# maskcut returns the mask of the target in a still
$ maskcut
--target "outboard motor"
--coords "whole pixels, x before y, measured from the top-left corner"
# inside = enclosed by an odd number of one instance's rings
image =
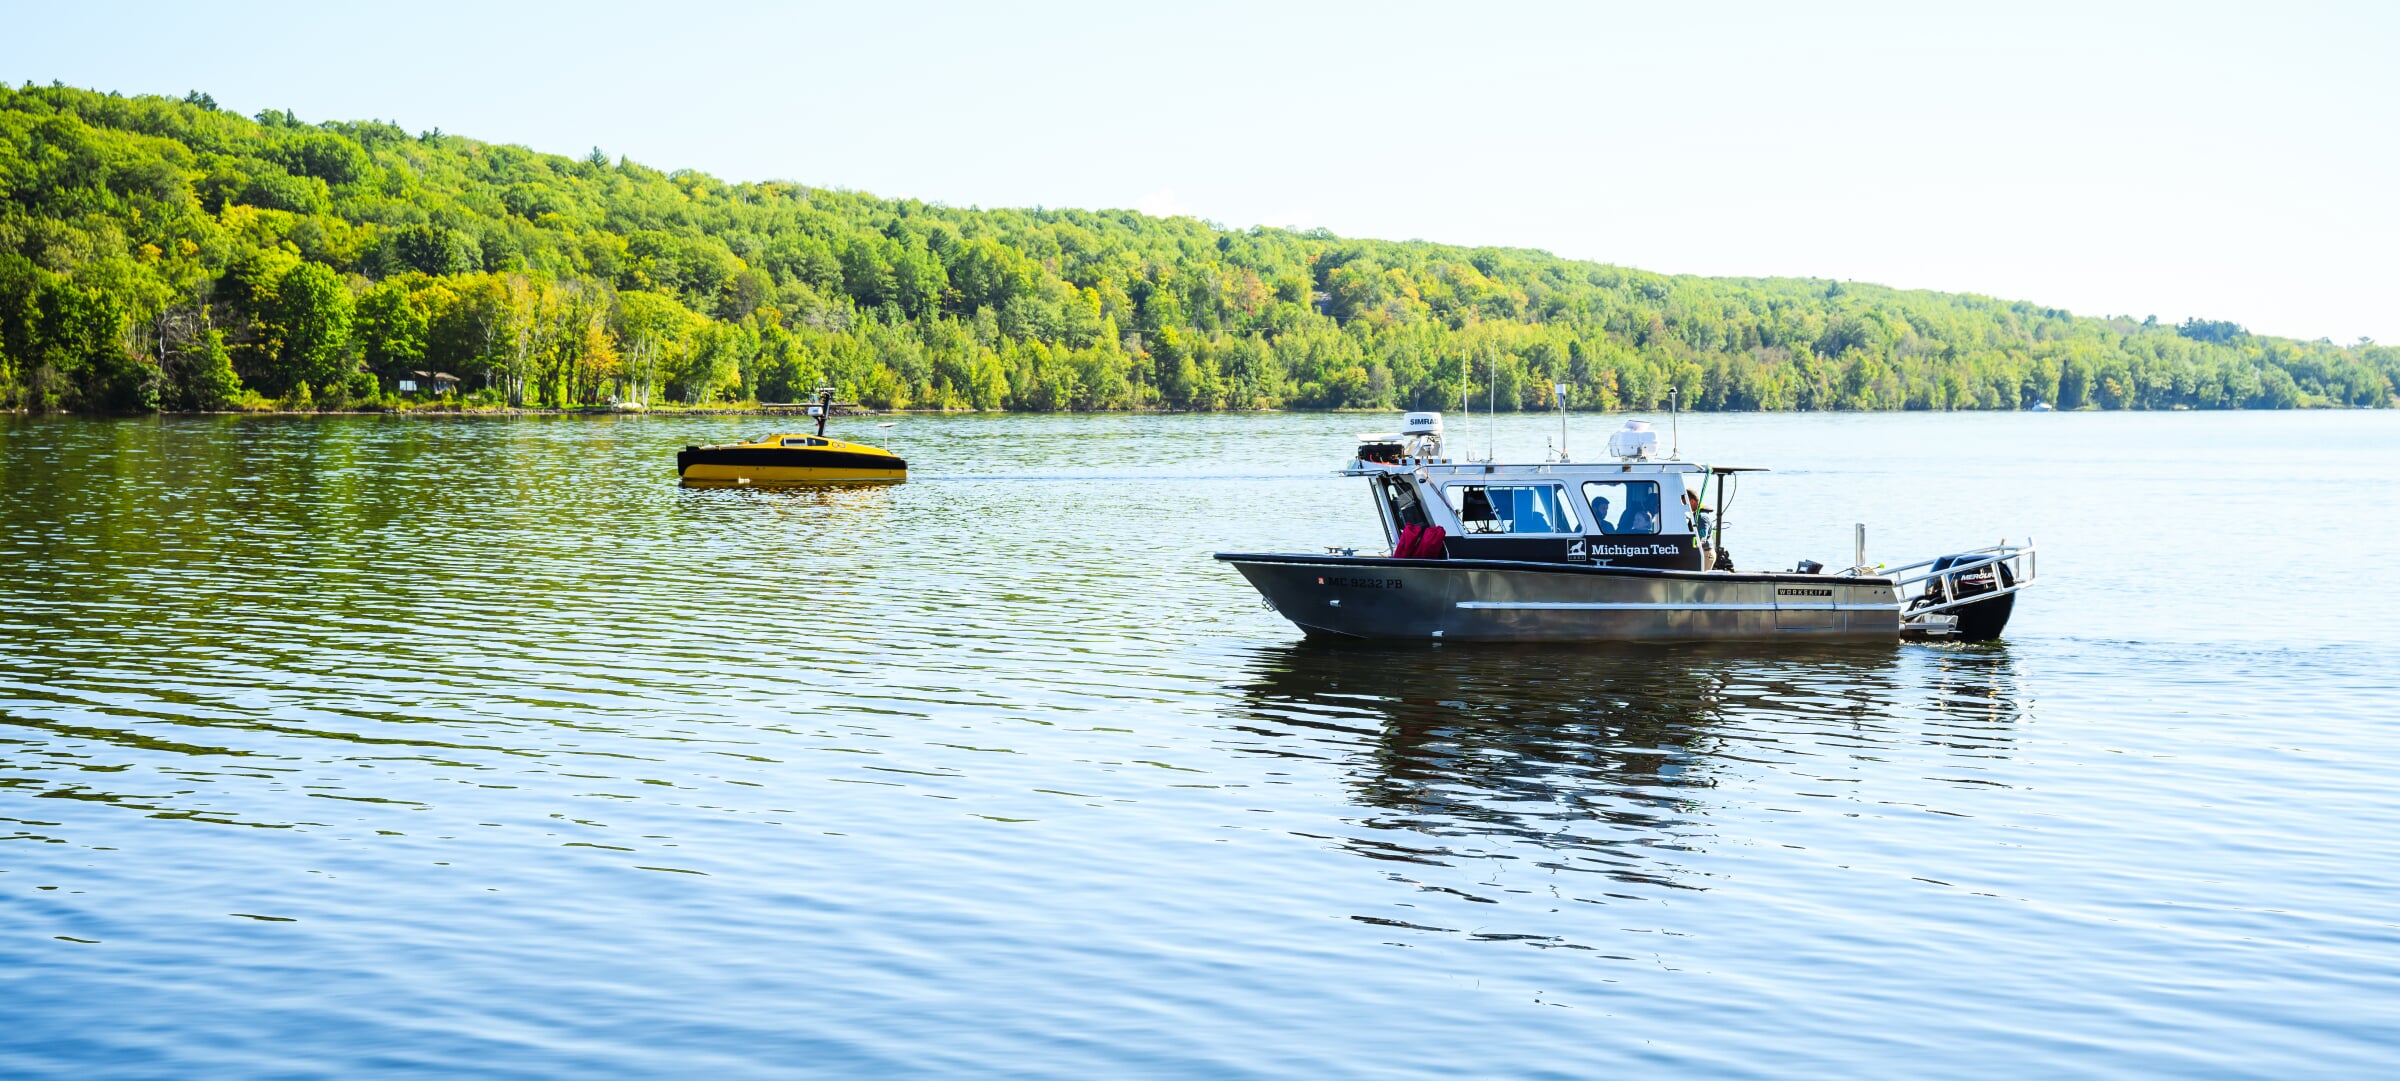
[[[1963,641],[1990,641],[2001,635],[2013,611],[2015,593],[2006,593],[1987,600],[1959,605],[1946,613],[1957,618],[1958,638]],[[1961,600],[2013,586],[2016,580],[2004,561],[1975,569],[1957,577],[1954,583],[1955,597]],[[1945,599],[1938,574],[1956,565],[1975,561],[1983,556],[1949,555],[1936,559],[1929,570],[1938,576],[1928,579],[1924,592],[1909,604],[1911,610],[1943,603]]]

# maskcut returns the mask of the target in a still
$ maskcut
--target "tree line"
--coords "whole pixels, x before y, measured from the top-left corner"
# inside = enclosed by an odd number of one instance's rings
[[[824,383],[877,408],[1056,410],[1444,407],[1470,389],[1506,409],[1547,408],[1561,390],[1573,409],[1650,409],[1674,389],[1691,409],[1773,410],[2274,408],[2392,403],[2400,349],[2254,336],[2232,322],[2083,317],[2029,303],[1811,279],[1721,279],[1661,275],[1523,250],[1344,239],[1319,230],[1239,229],[1127,211],[964,209],[777,182],[730,184],[693,171],[663,172],[598,151],[575,159],[377,122],[307,123],[282,110],[242,118],[198,93],[177,99],[33,86],[0,89],[0,408],[106,411],[377,407],[419,370],[455,374],[471,401],[524,406],[786,402]]]

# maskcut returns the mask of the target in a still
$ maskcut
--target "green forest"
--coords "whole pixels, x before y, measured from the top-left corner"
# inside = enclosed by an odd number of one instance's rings
[[[1675,387],[1686,407],[1705,410],[2124,409],[2388,406],[2393,400],[2400,349],[2254,336],[2233,322],[2080,317],[2039,304],[1821,280],[1667,276],[1525,250],[1345,239],[1322,231],[1240,230],[1124,210],[966,209],[779,182],[729,184],[695,171],[664,172],[600,152],[572,158],[377,122],[305,122],[285,111],[236,116],[198,92],[180,99],[31,86],[0,90],[0,409],[60,411],[425,408],[424,391],[400,392],[421,371],[455,375],[460,390],[441,407],[729,406],[797,401],[823,383],[872,408],[1027,410],[1433,408],[1494,394],[1501,409],[1547,408],[1561,389],[1572,409],[1652,409]]]

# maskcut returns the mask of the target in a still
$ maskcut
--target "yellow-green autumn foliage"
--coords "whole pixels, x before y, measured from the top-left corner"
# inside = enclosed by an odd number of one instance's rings
[[[2230,324],[2082,318],[2032,304],[1814,280],[1671,277],[1518,250],[1370,241],[1112,212],[960,209],[783,183],[736,184],[592,155],[568,158],[373,122],[305,124],[285,112],[235,117],[197,93],[183,100],[31,87],[0,91],[0,407],[109,410],[208,408],[259,397],[331,407],[376,397],[412,370],[448,371],[488,398],[532,405],[605,401],[792,401],[823,381],[876,406],[1005,409],[1436,407],[1456,401],[1469,374],[1505,408],[1543,407],[1560,385],[1576,408],[1652,408],[1672,386],[1699,409],[2016,409],[2038,401],[2117,408],[2387,405],[2400,365],[2395,349],[2255,337]]]

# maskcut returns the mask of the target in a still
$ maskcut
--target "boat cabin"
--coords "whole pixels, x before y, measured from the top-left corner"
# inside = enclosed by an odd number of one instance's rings
[[[1442,452],[1439,413],[1410,413],[1401,434],[1362,436],[1358,457],[1342,472],[1369,479],[1377,511],[1397,556],[1416,530],[1437,526],[1442,532],[1437,550],[1411,554],[1421,557],[1608,565],[1693,571],[1710,569],[1715,538],[1707,514],[1694,515],[1685,493],[1704,505],[1713,479],[1732,472],[1679,461],[1654,459],[1656,436],[1637,420],[1611,438],[1612,461],[1581,463],[1554,452],[1550,462],[1519,464],[1453,459]]]

